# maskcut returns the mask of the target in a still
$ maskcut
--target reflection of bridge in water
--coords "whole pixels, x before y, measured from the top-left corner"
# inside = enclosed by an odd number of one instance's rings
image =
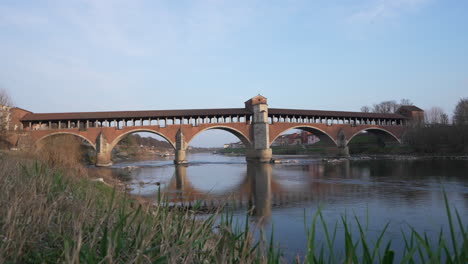
[[[210,210],[222,206],[237,210],[247,209],[251,211],[254,215],[266,219],[270,218],[272,207],[282,207],[293,204],[317,200],[320,200],[320,197],[333,195],[337,190],[337,186],[310,182],[301,189],[292,191],[280,183],[273,174],[273,166],[279,166],[266,163],[261,163],[247,162],[247,171],[242,181],[228,191],[222,194],[208,193],[194,187],[187,175],[187,166],[175,166],[175,172],[169,184],[162,191],[168,198],[169,202],[174,203],[180,206],[191,206],[199,202],[202,210]],[[309,171],[311,176],[323,174],[323,163],[322,166],[311,166],[319,171]],[[344,169],[340,169],[339,173],[349,174],[349,161],[343,161]],[[297,169],[305,166],[289,166]]]
[[[187,166],[175,166],[174,174],[168,185],[161,191],[167,195],[168,201],[179,206],[192,206],[199,202],[201,209],[211,210],[221,206],[225,206],[234,210],[250,210],[256,216],[268,220],[271,215],[272,208],[279,207],[287,207],[302,203],[317,202],[330,204],[335,201],[342,203],[345,196],[346,202],[360,201],[364,199],[377,199],[383,193],[388,193],[389,187],[392,191],[392,195],[409,201],[427,195],[427,191],[397,188],[398,178],[395,182],[396,186],[390,188],[389,182],[381,182],[378,176],[405,175],[400,172],[404,170],[403,165],[386,167],[383,171],[379,166],[374,167],[367,165],[361,166],[357,164],[351,166],[352,161],[344,160],[336,163],[327,163],[319,162],[301,165],[284,165],[260,163],[247,163],[247,169],[242,181],[223,193],[212,193],[197,189],[191,182],[187,174]],[[301,175],[305,178],[291,188],[287,179],[291,175]],[[280,173],[287,173],[285,177]]]
[[[207,193],[198,189],[194,188],[187,176],[187,166],[175,166],[175,171],[174,176],[164,192],[169,195],[169,201],[181,204],[192,204],[198,202],[202,202],[202,207],[207,209],[225,206],[235,209],[249,208],[255,215],[268,217],[271,213],[272,204],[279,204],[279,202],[289,200],[285,197],[287,193],[281,185],[276,181],[272,175],[272,165],[265,163],[259,163],[247,162],[247,172],[242,182],[233,188],[229,192],[222,194]]]

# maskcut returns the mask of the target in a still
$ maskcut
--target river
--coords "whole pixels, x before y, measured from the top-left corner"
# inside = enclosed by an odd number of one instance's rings
[[[244,157],[234,157],[204,153],[188,155],[189,164],[185,166],[174,166],[171,160],[162,160],[118,163],[113,166],[111,170],[126,177],[121,177],[129,186],[132,194],[156,200],[158,196],[158,190],[167,194],[171,202],[176,203],[193,204],[195,200],[203,200],[203,204],[208,207],[226,201],[239,222],[245,221],[246,211],[251,209],[251,224],[265,228],[268,238],[273,226],[275,241],[279,242],[286,258],[291,259],[296,255],[304,255],[307,244],[307,237],[304,224],[309,228],[314,215],[320,207],[328,228],[333,229],[345,214],[351,224],[354,236],[358,234],[355,217],[366,227],[368,239],[375,240],[386,224],[390,223],[385,235],[385,241],[392,240],[392,247],[398,252],[403,249],[402,232],[408,234],[409,226],[413,227],[419,232],[426,232],[430,238],[435,239],[442,227],[449,240],[448,224],[442,189],[444,187],[451,207],[457,209],[463,220],[468,219],[468,160],[400,160],[382,159],[360,160],[333,160],[329,161],[297,156],[281,157],[285,163],[279,164],[247,164]],[[343,227],[338,225],[335,247],[344,248]],[[323,229],[318,228],[317,241],[325,242]]]

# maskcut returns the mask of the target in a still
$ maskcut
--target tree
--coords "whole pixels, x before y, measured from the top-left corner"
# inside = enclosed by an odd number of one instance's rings
[[[2,147],[6,141],[7,135],[7,130],[10,116],[11,100],[8,94],[5,90],[1,89],[0,90],[0,147]]]
[[[413,105],[412,101],[410,99],[406,99],[404,98],[400,100],[400,106],[407,105]]]
[[[441,124],[445,125],[448,124],[448,116],[441,107],[431,107],[431,108],[427,110],[426,109],[424,113],[425,115],[425,121],[427,124],[431,124],[435,125],[437,124]]]
[[[12,105],[11,99],[9,95],[6,90],[2,89],[0,89],[0,107],[6,106],[8,107]]]
[[[394,100],[390,100],[392,101],[384,101],[378,104],[374,104],[372,112],[379,113],[393,113],[401,106]]]
[[[460,99],[454,111],[454,113],[453,120],[455,125],[468,125],[468,97],[466,98],[464,98]]]
[[[449,123],[449,116],[445,113],[444,112],[441,116],[441,124],[446,125],[450,124]]]
[[[370,107],[366,106],[361,107],[361,112],[365,112],[384,113],[395,113],[401,106],[406,105],[413,105],[413,103],[408,99],[401,99],[399,104],[394,100],[384,101],[378,104],[374,104],[372,108],[372,110]]]

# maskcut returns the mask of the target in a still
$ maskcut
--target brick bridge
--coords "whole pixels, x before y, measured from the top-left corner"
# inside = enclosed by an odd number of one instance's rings
[[[96,166],[108,166],[112,164],[111,153],[114,147],[127,135],[137,132],[149,132],[159,135],[168,141],[175,149],[175,164],[181,164],[186,163],[186,151],[189,144],[196,136],[206,130],[219,129],[227,131],[238,137],[243,143],[247,149],[246,158],[253,161],[266,162],[271,161],[272,155],[271,145],[278,136],[291,129],[299,129],[312,132],[322,140],[328,141],[339,149],[339,154],[343,156],[349,156],[348,143],[354,137],[364,131],[380,134],[387,141],[393,140],[399,142],[410,124],[416,119],[422,115],[422,110],[413,106],[402,106],[396,114],[331,111],[285,109],[269,108],[265,97],[259,95],[245,102],[245,108],[174,110],[138,111],[92,112],[70,113],[34,113],[18,108],[12,108],[11,123],[15,123],[15,129],[23,131],[19,134],[26,135],[35,144],[46,138],[54,135],[67,134],[78,136],[85,140],[96,150],[97,156]],[[21,137],[16,137],[15,145],[19,145]]]

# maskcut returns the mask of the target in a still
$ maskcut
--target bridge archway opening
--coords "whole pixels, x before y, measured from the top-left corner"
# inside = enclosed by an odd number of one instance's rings
[[[381,128],[368,128],[360,131],[351,136],[348,140],[348,145],[350,152],[355,154],[366,153],[386,153],[387,151],[391,151],[391,148],[400,144],[401,140],[395,135],[389,131]]]
[[[115,162],[127,160],[157,160],[161,159],[166,160],[170,160],[174,159],[174,144],[162,134],[151,130],[141,129],[135,129],[119,136],[110,143],[111,159]]]
[[[293,127],[284,131],[275,138],[270,138],[271,146],[274,154],[287,154],[310,153],[327,153],[330,148],[336,149],[337,144],[335,140],[330,135],[323,131],[319,129],[314,127],[304,126],[299,126],[297,127]]]
[[[211,152],[234,153],[241,154],[245,153],[246,149],[251,148],[251,142],[244,133],[234,128],[229,127],[225,126],[214,126],[202,130],[198,132],[194,135],[187,141],[187,153],[206,152]]]
[[[61,132],[47,135],[41,138],[35,142],[35,152],[44,160],[50,164],[68,167],[76,167],[82,164],[95,164],[96,149],[94,144],[86,138],[80,135],[72,133],[65,133]]]

